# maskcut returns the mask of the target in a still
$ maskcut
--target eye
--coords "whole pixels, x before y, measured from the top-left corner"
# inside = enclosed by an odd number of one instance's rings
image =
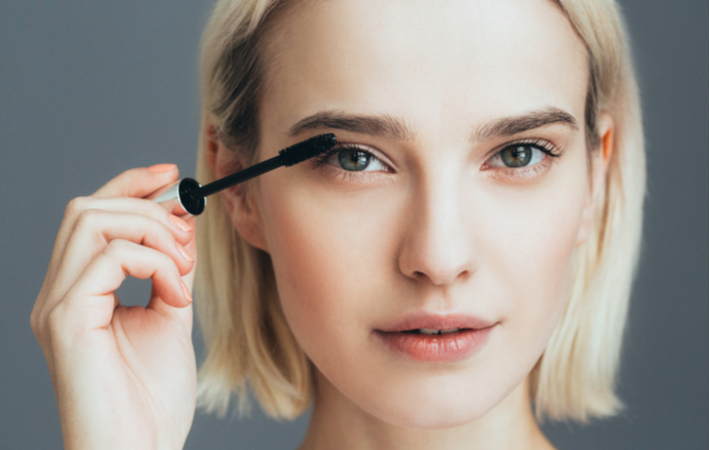
[[[343,144],[332,149],[319,157],[315,158],[314,165],[319,166],[326,163],[339,168],[350,172],[367,171],[388,171],[388,167],[380,160],[371,153],[356,145],[350,144]]]
[[[535,165],[542,161],[548,156],[556,157],[560,155],[554,153],[552,148],[546,148],[550,144],[542,143],[516,143],[507,146],[494,155],[488,162],[488,166],[495,167],[518,168],[529,167]]]

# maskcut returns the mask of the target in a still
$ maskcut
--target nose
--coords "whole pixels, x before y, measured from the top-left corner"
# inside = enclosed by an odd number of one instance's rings
[[[449,174],[448,178],[442,177],[427,184],[422,184],[411,198],[411,206],[409,210],[407,233],[401,244],[399,255],[399,269],[406,276],[418,282],[426,282],[442,287],[467,278],[475,271],[471,245],[473,231],[466,225],[465,206],[461,204],[463,197]]]

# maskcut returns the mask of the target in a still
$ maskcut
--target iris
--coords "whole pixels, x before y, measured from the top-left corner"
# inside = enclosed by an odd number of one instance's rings
[[[505,149],[501,152],[501,158],[505,165],[509,167],[523,167],[527,165],[532,158],[532,148],[528,145],[520,145],[516,146],[512,146]]]
[[[343,169],[350,171],[360,171],[365,169],[369,164],[371,156],[369,153],[359,150],[346,149],[338,153],[338,159]]]

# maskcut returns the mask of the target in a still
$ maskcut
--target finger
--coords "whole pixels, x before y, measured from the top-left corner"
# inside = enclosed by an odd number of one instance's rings
[[[186,249],[192,257],[194,261],[192,270],[188,274],[183,276],[182,278],[189,290],[192,291],[197,263],[197,259],[198,255],[196,239],[197,239],[197,217],[193,216],[185,217],[185,222],[192,228],[192,232],[191,239],[184,245]]]
[[[193,230],[192,238],[185,246],[186,249],[195,261],[192,268],[188,274],[182,276],[182,280],[191,297],[192,297],[192,293],[197,265],[196,226],[197,228],[197,217],[191,216],[185,219],[188,224]],[[165,312],[177,315],[189,331],[191,334],[193,323],[193,312],[192,305],[188,307],[179,309],[172,309],[172,311],[165,311]],[[160,302],[156,302],[152,307],[159,311],[164,310]]]
[[[151,291],[151,297],[147,307],[148,309],[152,309],[164,315],[172,317],[180,321],[187,330],[190,335],[192,331],[193,317],[192,304],[185,307],[175,307],[170,305],[163,300],[160,294],[156,289],[154,284]],[[192,296],[186,285],[184,288],[185,297],[192,301]]]
[[[66,250],[58,264],[58,268],[53,297],[58,299],[67,290],[95,256],[102,252],[107,245],[113,240],[120,239],[128,241],[160,251],[171,258],[182,276],[187,273],[193,268],[193,257],[175,240],[171,230],[162,223],[144,216],[132,214],[89,209],[83,212],[78,220],[75,228],[67,243]]]
[[[171,214],[161,206],[149,200],[130,198],[113,198],[109,199],[89,197],[78,197],[70,201],[65,211],[63,220],[56,238],[50,265],[50,273],[61,258],[65,250],[67,242],[75,227],[78,219],[84,211],[92,209],[139,214],[160,222],[170,227],[176,240],[183,245],[187,244],[193,235],[192,230],[185,221]]]
[[[196,226],[197,222],[197,217],[193,216],[185,219],[186,221],[194,230],[192,239],[185,247],[195,261],[190,272],[181,277],[191,297],[194,283],[194,279],[197,266]],[[157,301],[157,296],[152,296],[156,301],[151,300],[149,306],[160,312],[171,314],[175,314],[183,323],[190,333],[192,332],[193,318],[193,310],[191,306],[185,308],[166,310],[164,309],[172,307],[162,305],[162,302]]]
[[[194,284],[195,276],[195,272],[197,269],[197,217],[191,216],[184,219],[193,230],[192,237],[185,247],[195,261],[189,273],[182,276],[182,280],[185,285],[185,287],[192,298],[192,288]],[[151,295],[151,301],[148,307],[167,314],[174,314],[179,318],[187,329],[189,333],[192,333],[192,326],[193,320],[192,305],[185,308],[180,308],[176,309],[164,304],[157,295]]]
[[[93,197],[102,198],[125,197],[131,197],[142,198],[149,195],[165,185],[177,180],[179,173],[177,167],[173,164],[161,164],[147,168],[136,168],[125,171],[114,178],[92,194]]]
[[[190,304],[183,291],[179,273],[173,261],[165,254],[129,241],[115,239],[101,253],[94,258],[67,293],[61,305],[62,318],[61,323],[73,331],[88,330],[107,327],[110,323],[115,306],[114,291],[120,286],[127,275],[142,279],[152,278],[153,292],[167,305],[177,308],[182,308]]]

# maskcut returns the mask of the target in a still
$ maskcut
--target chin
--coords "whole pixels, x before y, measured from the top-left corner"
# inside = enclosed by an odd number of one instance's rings
[[[378,419],[395,426],[407,428],[432,430],[458,427],[481,418],[500,401],[499,396],[489,388],[482,390],[469,382],[438,379],[422,383],[402,383],[396,388],[382,386],[377,395],[371,395],[360,406]],[[493,384],[485,383],[476,384],[480,385]]]
[[[446,429],[461,426],[481,418],[486,413],[470,406],[466,408],[453,408],[443,405],[419,404],[417,405],[407,405],[404,407],[386,408],[377,412],[376,417],[382,421],[398,427],[427,430],[431,430]]]

